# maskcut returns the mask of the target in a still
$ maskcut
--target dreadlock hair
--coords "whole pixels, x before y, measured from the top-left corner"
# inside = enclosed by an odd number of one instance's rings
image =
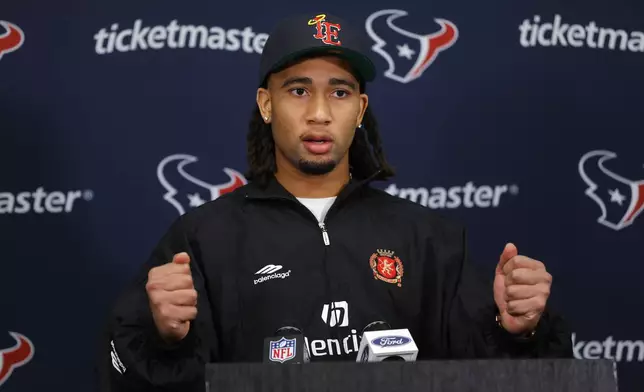
[[[349,162],[352,178],[358,180],[368,178],[380,169],[380,173],[373,179],[380,180],[386,180],[396,173],[386,160],[378,130],[378,125],[370,107],[367,107],[363,119],[362,126],[356,130],[355,136],[349,149]],[[247,138],[247,163],[249,168],[245,175],[249,181],[256,182],[263,186],[268,182],[277,170],[275,158],[275,146],[272,134],[271,125],[264,122],[259,108],[255,106],[251,116]]]

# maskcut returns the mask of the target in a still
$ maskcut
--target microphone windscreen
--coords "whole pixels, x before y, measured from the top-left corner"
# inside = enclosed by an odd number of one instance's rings
[[[400,329],[392,330],[386,330],[368,331],[363,334],[356,360],[358,362],[400,361],[401,360],[409,362],[415,361],[418,353],[418,349],[408,329]]]
[[[263,363],[284,364],[298,364],[310,362],[310,357],[305,342],[304,336],[300,333],[299,334],[289,335],[281,335],[265,338],[264,343]]]

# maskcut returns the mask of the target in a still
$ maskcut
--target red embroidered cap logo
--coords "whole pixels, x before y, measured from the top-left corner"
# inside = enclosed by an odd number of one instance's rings
[[[315,26],[316,30],[316,34],[314,34],[314,38],[321,40],[324,43],[330,45],[341,46],[341,42],[338,34],[341,29],[340,24],[330,22],[326,20],[326,14],[320,14],[311,19],[308,21],[308,25]]]
[[[375,279],[378,279],[388,283],[396,284],[401,288],[403,272],[404,274],[403,264],[399,257],[395,256],[393,251],[381,249],[377,249],[376,253],[372,254],[369,261]]]

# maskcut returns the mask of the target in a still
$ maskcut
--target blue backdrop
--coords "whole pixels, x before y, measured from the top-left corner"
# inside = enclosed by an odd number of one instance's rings
[[[555,277],[551,302],[574,325],[574,347],[577,358],[616,358],[622,391],[641,391],[644,387],[644,285],[644,152],[644,3],[634,0],[570,2],[554,1],[368,2],[365,6],[334,0],[318,5],[292,1],[209,2],[187,1],[42,2],[23,0],[0,4],[0,238],[2,251],[0,340],[0,387],[3,391],[92,390],[92,370],[97,340],[109,305],[171,223],[181,213],[244,183],[246,126],[254,103],[259,58],[266,36],[278,18],[296,12],[333,13],[364,27],[374,45],[372,55],[379,69],[377,81],[369,88],[370,102],[380,120],[387,155],[399,174],[393,181],[376,185],[469,224],[473,260],[492,272],[505,243],[513,240],[521,253],[542,260]]]

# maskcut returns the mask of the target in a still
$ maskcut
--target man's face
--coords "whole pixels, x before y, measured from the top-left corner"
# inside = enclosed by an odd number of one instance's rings
[[[367,96],[359,92],[359,83],[342,60],[336,57],[320,57],[305,60],[269,77],[268,90],[258,89],[257,101],[263,116],[268,116],[272,127],[278,167],[289,164],[306,174],[317,175],[329,173],[339,164],[348,164],[348,151],[353,139],[356,127],[360,124],[368,103]]]

